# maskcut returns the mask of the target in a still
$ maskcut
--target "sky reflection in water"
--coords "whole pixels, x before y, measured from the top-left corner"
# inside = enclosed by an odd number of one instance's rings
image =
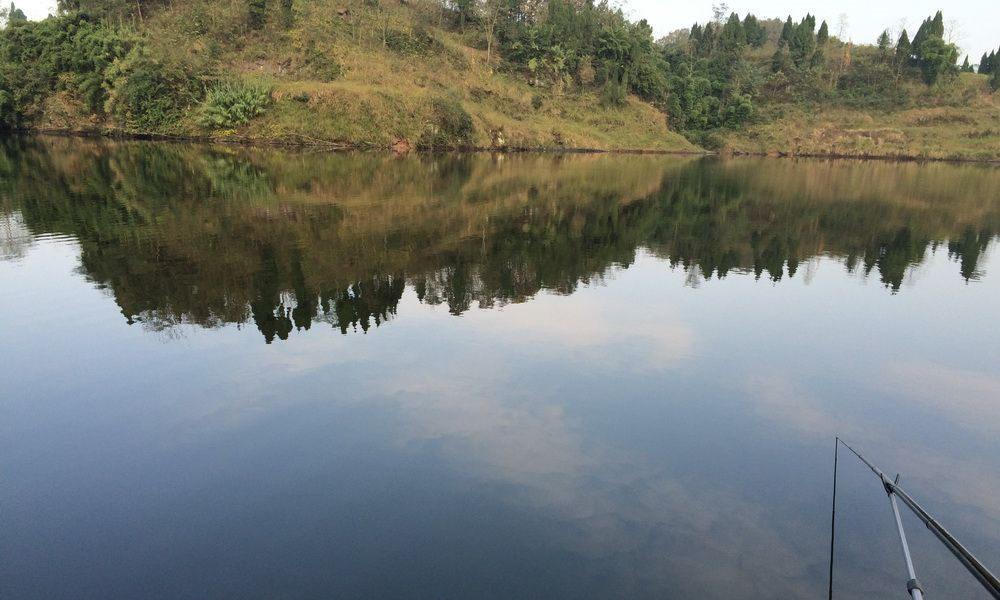
[[[390,158],[42,139],[7,142],[0,157],[0,357],[1,587],[9,598],[150,597],[511,597],[810,598],[825,594],[832,436],[847,436],[887,469],[902,471],[904,484],[988,564],[1000,566],[1000,447],[1000,346],[996,326],[1000,171],[973,166],[592,156]],[[884,494],[861,466],[843,461],[837,568],[839,598],[897,595],[905,579]],[[930,594],[977,598],[974,583],[922,527],[909,520],[915,559]]]

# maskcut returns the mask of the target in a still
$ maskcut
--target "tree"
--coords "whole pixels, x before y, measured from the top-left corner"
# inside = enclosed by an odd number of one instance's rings
[[[992,73],[990,80],[990,84],[992,89],[996,91],[1000,90],[1000,69],[995,68]]]
[[[945,42],[941,36],[933,35],[926,38],[919,49],[919,61],[921,70],[925,83],[932,85],[938,81],[941,75],[955,71],[958,52],[956,45]]]
[[[485,22],[487,37],[487,51],[486,64],[492,73],[492,54],[497,26],[504,8],[508,6],[508,0],[484,0],[484,12],[486,17]]]
[[[816,23],[815,16],[811,14],[807,13],[806,17],[801,22],[807,26],[811,35],[815,31]]]
[[[783,26],[778,43],[779,48],[786,46],[790,41],[794,30],[794,26],[791,15],[789,15]]]
[[[968,55],[966,55],[963,63],[961,68],[961,72],[970,73],[974,72],[972,67],[969,61]]]
[[[811,23],[815,22],[808,17],[794,27],[792,35],[788,45],[791,57],[795,65],[800,68],[807,64],[811,59],[816,47],[816,42]]]
[[[722,29],[719,38],[719,46],[723,51],[731,53],[738,53],[746,44],[746,36],[741,22],[736,13],[732,13]]]
[[[702,37],[703,31],[701,25],[698,23],[694,23],[690,30],[689,39],[691,41],[692,45],[696,47],[700,42]],[[986,55],[984,53],[984,60]]]
[[[754,15],[748,13],[744,19],[743,23],[743,27],[745,34],[747,43],[753,47],[758,48],[762,47],[767,42],[767,32]]]
[[[829,36],[829,31],[828,26],[825,20],[821,24],[821,25],[817,35],[817,45],[821,47],[827,43]]]
[[[12,1],[8,9],[0,9],[0,20],[5,20],[7,25],[12,25],[27,22],[28,18],[21,9],[17,8]]]
[[[717,38],[717,27],[712,23],[707,23],[701,32],[701,37],[695,50],[696,55],[703,57],[708,57],[715,50]]]
[[[911,54],[912,50],[911,43],[906,30],[903,29],[897,42],[895,57],[897,67],[902,67],[908,64],[911,59]]]
[[[919,51],[919,49],[923,42],[928,36],[931,23],[931,19],[925,19],[921,24],[913,38],[911,44],[912,48],[911,53],[916,55]]]
[[[924,20],[913,39],[909,54],[910,62],[919,68],[923,76],[924,81],[929,85],[936,83],[942,74],[957,72],[956,64],[958,56],[958,50],[956,46],[944,40],[944,22],[942,12],[938,11],[933,17]]]
[[[877,41],[878,48],[883,55],[886,54],[891,47],[891,39],[888,30],[884,30],[880,35]]]
[[[945,30],[942,11],[937,11],[930,24],[929,34],[933,36],[942,38],[943,40]]]
[[[980,61],[978,73],[983,74],[990,75],[1000,70],[1000,65],[998,65],[999,60],[996,51],[992,51],[988,54],[984,54]]]

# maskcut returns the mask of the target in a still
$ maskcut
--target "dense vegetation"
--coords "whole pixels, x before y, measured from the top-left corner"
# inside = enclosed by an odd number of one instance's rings
[[[366,85],[381,78],[380,61],[392,60],[391,66],[426,64],[428,72],[469,72],[470,60],[484,62],[488,84],[477,83],[471,73],[454,89],[454,81],[425,82],[431,75],[413,73],[422,101],[406,109],[414,122],[376,123],[373,107],[385,94],[368,95],[350,124],[336,130],[337,135],[358,138],[357,127],[395,126],[395,135],[429,147],[505,145],[504,125],[534,113],[565,121],[577,118],[564,107],[576,97],[583,112],[592,96],[604,115],[588,125],[610,131],[635,98],[656,107],[675,130],[704,146],[723,146],[728,131],[781,118],[788,106],[844,107],[868,111],[902,110],[916,105],[967,104],[968,96],[956,97],[960,72],[1000,89],[1000,61],[995,52],[981,57],[977,75],[967,58],[959,67],[959,49],[946,40],[942,12],[926,18],[911,39],[905,30],[894,40],[886,30],[872,46],[855,46],[831,34],[828,24],[808,15],[796,21],[727,14],[724,5],[715,9],[715,19],[655,40],[646,20],[632,21],[604,0],[352,0],[339,4],[293,0],[242,0],[218,4],[202,0],[59,0],[59,16],[31,23],[12,5],[7,11],[6,26],[0,34],[0,124],[10,127],[30,126],[46,113],[76,111],[111,128],[145,133],[212,134],[251,129],[278,99],[315,109],[325,84],[336,85],[347,73]],[[566,145],[566,134],[553,128],[550,143]],[[292,105],[280,105],[288,120],[302,113]],[[472,103],[487,106],[474,116],[466,108]],[[344,55],[362,59],[345,67]],[[530,89],[530,102],[515,97]],[[269,131],[285,125],[276,117]]]

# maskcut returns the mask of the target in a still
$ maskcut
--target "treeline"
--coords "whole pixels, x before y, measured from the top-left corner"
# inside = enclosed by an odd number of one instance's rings
[[[978,73],[984,75],[989,75],[991,85],[994,90],[1000,89],[1000,50],[992,51],[988,54],[984,53],[980,61],[978,69]],[[968,57],[966,57],[963,67],[967,72],[971,72],[972,68],[968,61]]]
[[[647,21],[630,22],[621,11],[604,2],[556,0],[540,3],[517,0],[457,0],[449,3],[454,15],[453,25],[461,29],[478,25],[489,48],[498,45],[502,69],[525,73],[533,83],[558,88],[599,86],[606,104],[623,103],[629,92],[664,109],[674,128],[701,143],[711,145],[713,130],[737,127],[756,118],[767,118],[759,110],[762,104],[781,102],[841,103],[862,108],[907,108],[911,100],[909,88],[918,85],[948,87],[959,73],[957,46],[944,39],[944,17],[940,11],[925,19],[911,41],[904,30],[894,44],[886,31],[873,46],[855,46],[831,35],[829,25],[808,14],[796,23],[790,15],[785,21],[717,12],[714,20],[655,41]],[[998,59],[985,57],[986,73]]]

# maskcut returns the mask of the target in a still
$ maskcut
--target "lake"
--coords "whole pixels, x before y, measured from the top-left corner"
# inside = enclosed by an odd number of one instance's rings
[[[41,137],[2,139],[0,151],[0,589],[4,598],[826,598],[834,440],[839,434],[892,475],[992,569],[1000,568],[1000,173],[996,166],[817,160],[600,155],[417,155],[347,154]],[[888,502],[878,480],[856,458],[840,453],[834,597],[903,597],[907,578]],[[987,598],[978,585],[917,520],[905,513],[916,569],[931,598]]]

